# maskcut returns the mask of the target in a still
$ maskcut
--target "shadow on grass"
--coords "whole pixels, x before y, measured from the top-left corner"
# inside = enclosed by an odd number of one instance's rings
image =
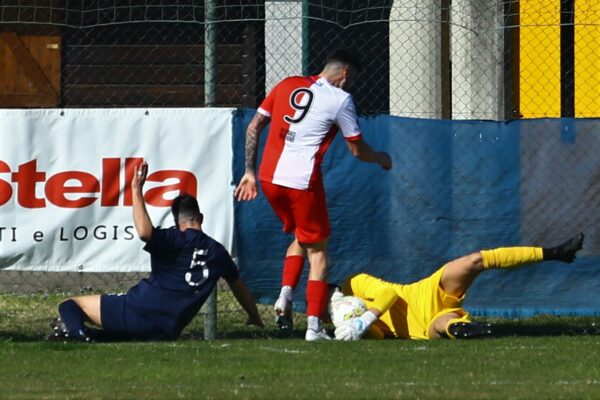
[[[525,336],[530,336],[534,337],[539,336],[595,336],[600,335],[600,325],[593,323],[587,325],[583,324],[565,323],[543,323],[537,324],[513,322],[507,322],[492,323],[492,337]]]
[[[477,321],[490,323],[492,326],[492,336],[497,338],[514,336],[529,337],[552,336],[600,336],[600,319],[592,317],[570,317],[538,316],[525,319],[503,319],[479,320]],[[282,333],[274,329],[268,329],[262,330],[257,329],[252,331],[241,329],[240,330],[230,329],[219,333],[218,338],[221,339],[304,339],[304,329],[295,329],[290,333]],[[333,332],[329,330],[330,335],[333,336]]]
[[[592,319],[571,319],[564,321],[556,322],[556,318],[542,318],[538,321],[536,317],[536,321],[526,320],[506,320],[496,321],[492,320],[482,321],[492,324],[492,337],[529,337],[552,336],[600,336],[600,323]],[[291,332],[280,332],[273,328],[260,329],[256,328],[229,328],[220,330],[217,334],[217,340],[245,340],[250,339],[265,340],[273,340],[304,339],[304,329],[295,329]],[[21,333],[0,331],[0,342],[42,342],[50,332],[42,333]],[[181,335],[180,340],[204,340],[204,332],[200,330],[186,331]],[[103,342],[126,341],[128,340],[99,340]],[[328,332],[333,335],[332,331]]]
[[[3,342],[38,342],[46,339],[44,334],[25,333],[4,332],[0,331],[0,343]]]
[[[251,339],[266,340],[289,339],[304,339],[304,330],[295,330],[290,333],[282,333],[278,332],[273,329],[240,329],[228,329],[217,332],[217,339],[222,340],[238,340]],[[50,334],[50,331],[42,333],[25,333],[10,331],[8,332],[0,331],[0,343],[7,342],[39,342],[46,341],[46,337]],[[204,340],[204,335],[202,331],[189,331],[184,333],[180,336],[179,340],[191,341]],[[95,342],[128,342],[131,340],[117,339],[112,339],[105,337],[96,337]]]
[[[286,339],[304,339],[305,331],[296,329],[291,332],[280,332],[272,329],[258,330],[253,331],[239,330],[232,330],[224,332],[220,332],[217,339],[267,339],[271,340]]]

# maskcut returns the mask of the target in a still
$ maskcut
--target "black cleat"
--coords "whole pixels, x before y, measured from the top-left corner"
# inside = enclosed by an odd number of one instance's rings
[[[79,332],[78,334],[70,334],[64,322],[59,318],[54,318],[50,323],[51,328],[52,326],[53,332],[45,338],[47,341],[60,342],[78,342],[87,343],[91,341],[89,336],[83,332]]]
[[[55,331],[54,333],[47,336],[46,339],[47,341],[56,342],[61,342],[65,343],[69,342],[82,343],[87,343],[91,342],[90,337],[84,334],[83,335],[79,334],[72,335],[61,331]]]
[[[61,318],[54,318],[50,323],[50,327],[52,328],[54,332],[58,331],[67,332],[67,330],[66,325],[62,322]]]
[[[293,322],[292,303],[284,297],[280,296],[277,300],[274,305],[274,309],[276,316],[275,323],[279,332],[285,335],[289,335],[293,330]]]
[[[52,329],[52,333],[46,337],[46,340],[51,341],[65,341],[68,336],[68,331],[65,325],[60,318],[54,318],[49,324]]]
[[[492,335],[491,324],[472,322],[456,322],[448,325],[447,331],[451,338],[462,339],[479,338],[488,336]]]
[[[571,263],[575,260],[577,252],[583,248],[584,233],[579,233],[564,243],[558,246],[548,249],[544,249],[544,259],[561,261],[567,263]]]
[[[275,324],[277,325],[278,330],[282,333],[286,334],[290,334],[293,330],[293,318],[289,316],[282,315],[278,315],[275,320]]]
[[[46,341],[55,342],[66,342],[70,339],[68,339],[68,334],[66,334],[61,331],[54,331],[54,332],[47,336],[46,337]]]

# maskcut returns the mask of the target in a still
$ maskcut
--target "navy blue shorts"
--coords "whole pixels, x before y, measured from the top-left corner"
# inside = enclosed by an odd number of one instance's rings
[[[120,340],[162,340],[168,338],[157,324],[147,318],[143,318],[136,313],[132,308],[128,306],[126,294],[105,294],[101,296],[100,306],[102,327],[107,334],[112,338]]]

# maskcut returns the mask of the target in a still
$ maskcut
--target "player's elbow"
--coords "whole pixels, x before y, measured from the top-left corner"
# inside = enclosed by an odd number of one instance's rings
[[[466,257],[468,261],[466,265],[469,270],[475,272],[479,272],[484,269],[483,261],[483,257],[481,253],[482,252],[476,252],[471,254],[470,254]]]
[[[152,228],[148,229],[149,228],[140,228],[142,229],[137,229],[138,237],[144,242],[149,242],[152,236]]]

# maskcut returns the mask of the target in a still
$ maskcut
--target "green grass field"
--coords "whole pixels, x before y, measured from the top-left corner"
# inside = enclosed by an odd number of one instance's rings
[[[157,343],[66,344],[44,342],[41,337],[48,333],[47,322],[55,313],[56,304],[64,295],[0,295],[0,399],[73,399],[77,398],[140,399],[212,398],[217,399],[319,399],[323,398],[376,399],[395,398],[446,399],[600,399],[600,337],[597,318],[572,318],[540,317],[524,320],[493,320],[498,338],[466,341],[363,341],[350,343],[330,342],[308,343],[302,340],[302,330],[298,329],[291,338],[280,338],[271,327],[263,331],[243,326],[241,314],[225,312],[220,321],[221,339],[212,341],[198,340],[202,335],[202,319],[193,322],[179,342]],[[270,322],[269,310],[266,306],[261,309]]]

